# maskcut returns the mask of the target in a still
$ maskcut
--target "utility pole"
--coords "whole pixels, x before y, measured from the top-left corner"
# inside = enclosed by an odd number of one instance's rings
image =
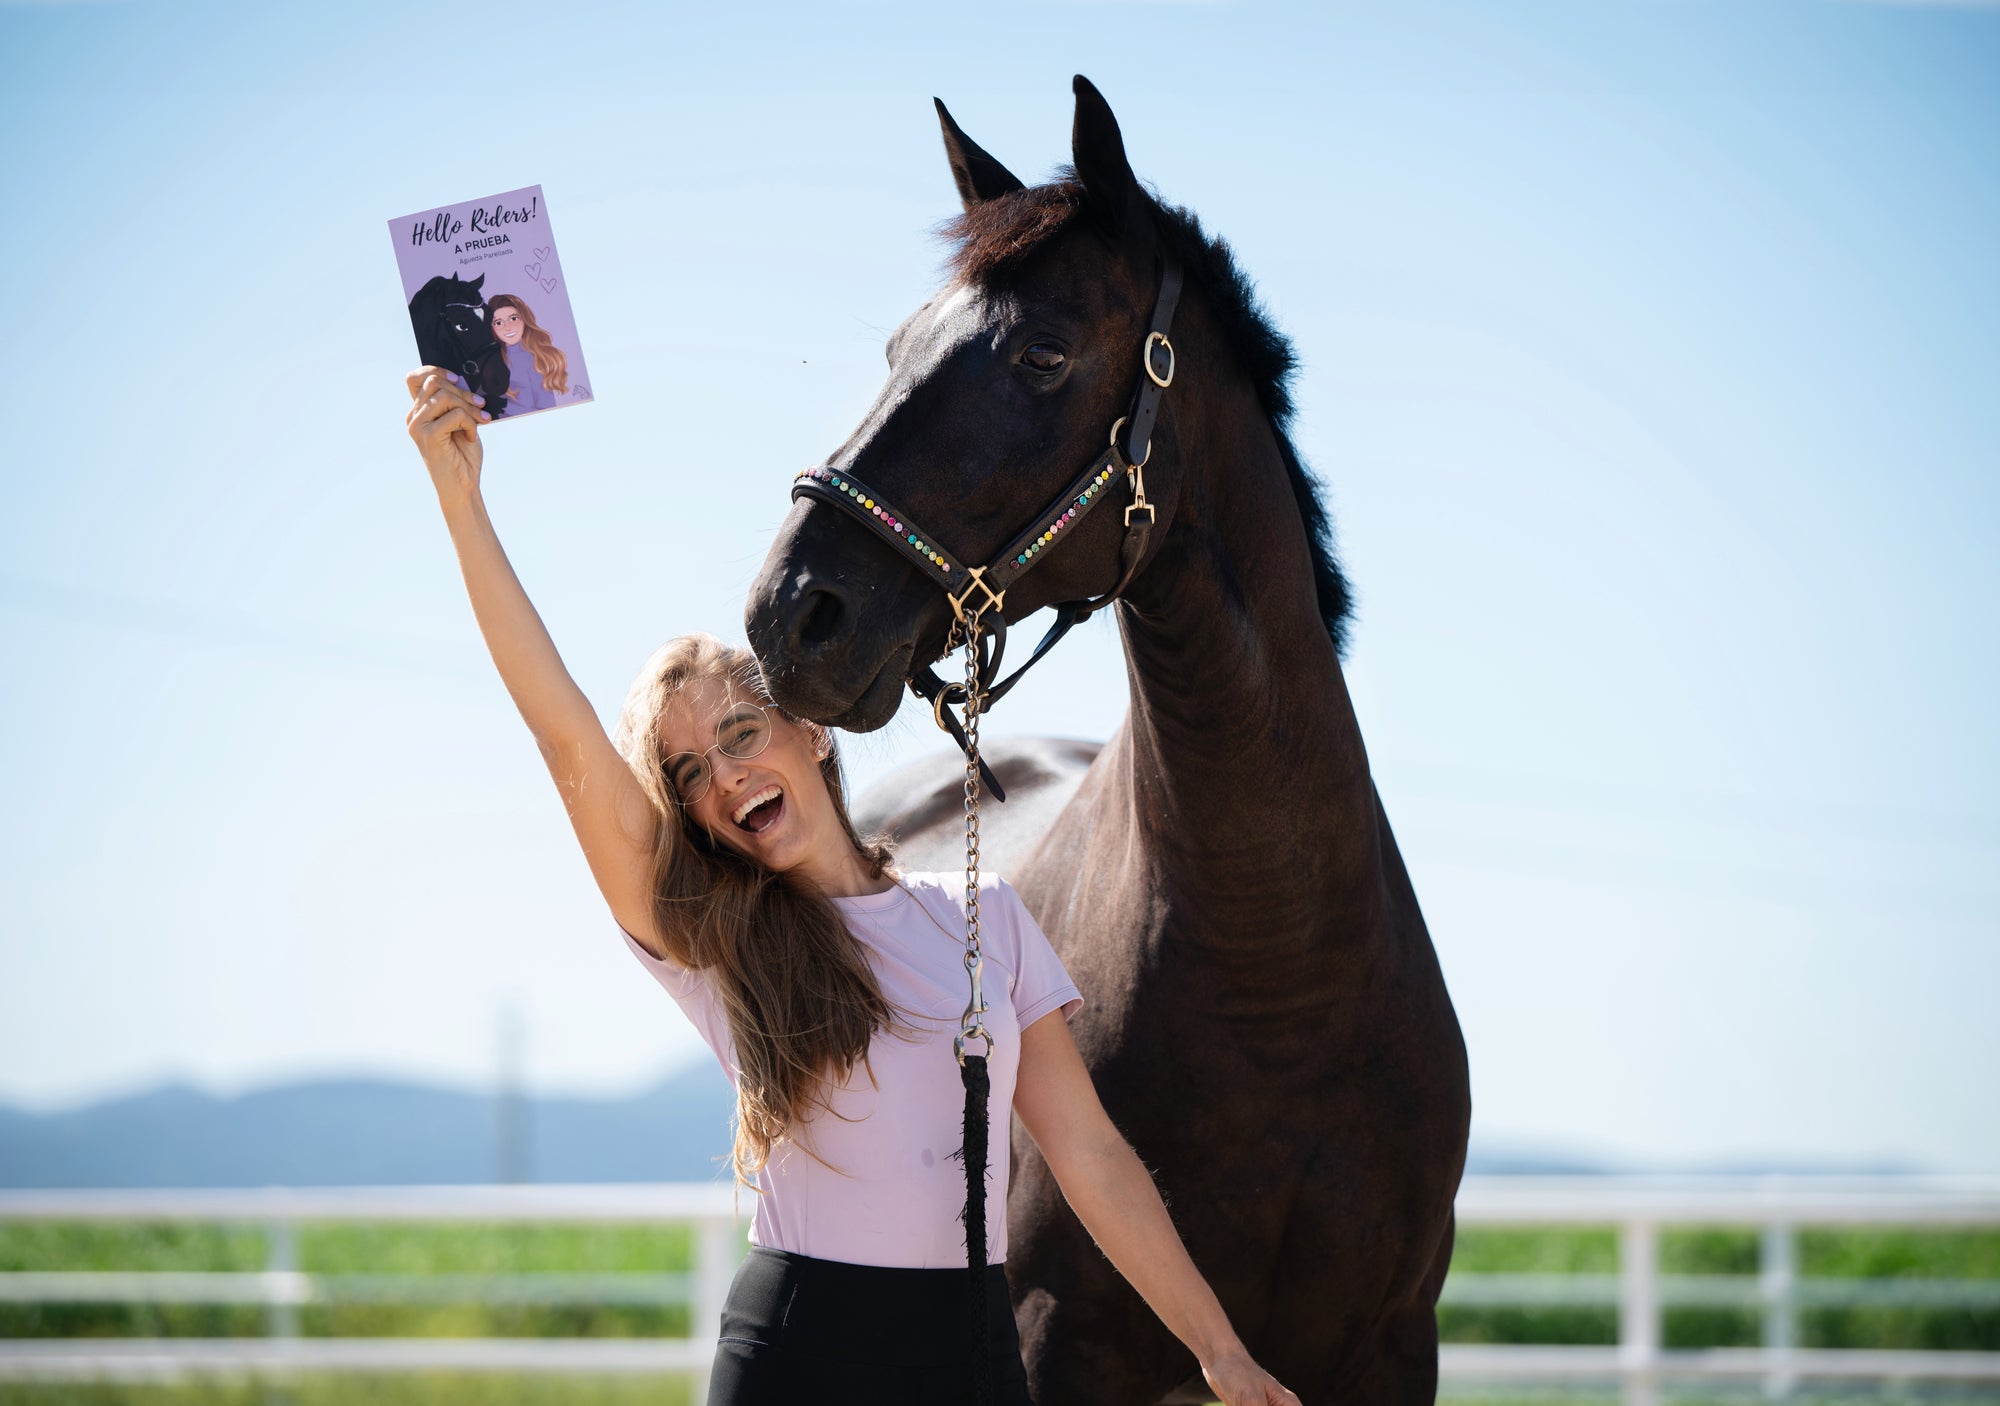
[[[496,1104],[497,1180],[502,1183],[529,1183],[535,1180],[532,1159],[532,1110],[526,1085],[527,1018],[525,1005],[519,993],[511,991],[502,996],[497,1013],[498,1078]]]

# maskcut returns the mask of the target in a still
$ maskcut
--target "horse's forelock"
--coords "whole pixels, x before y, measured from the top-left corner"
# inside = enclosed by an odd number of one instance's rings
[[[1084,188],[1075,179],[1064,177],[1045,184],[1017,190],[980,202],[942,225],[940,233],[954,244],[946,265],[952,277],[977,286],[989,286],[1018,271],[1030,256],[1070,224],[1083,208]]]

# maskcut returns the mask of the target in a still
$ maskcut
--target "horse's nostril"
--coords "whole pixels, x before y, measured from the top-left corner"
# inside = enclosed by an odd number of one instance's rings
[[[835,640],[843,631],[845,611],[841,599],[830,591],[819,589],[811,592],[809,604],[800,614],[794,634],[795,641],[800,645],[809,648],[819,648]]]

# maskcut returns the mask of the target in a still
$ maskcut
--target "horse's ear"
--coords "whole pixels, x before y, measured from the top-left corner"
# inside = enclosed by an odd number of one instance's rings
[[[483,271],[482,273],[467,284],[468,288],[476,291],[482,287],[485,275]]]
[[[1128,161],[1117,121],[1104,97],[1088,79],[1078,73],[1072,81],[1076,103],[1073,130],[1073,165],[1086,194],[1086,206],[1108,234],[1115,238],[1123,232],[1129,216],[1143,196]]]
[[[1023,183],[994,158],[969,138],[957,125],[940,99],[934,98],[949,164],[964,207],[968,211],[979,203],[1023,188]]]

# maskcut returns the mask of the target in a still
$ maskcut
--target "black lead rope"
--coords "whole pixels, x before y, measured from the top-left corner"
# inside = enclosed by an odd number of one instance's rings
[[[970,995],[954,1045],[965,1093],[961,1157],[967,1178],[965,1210],[974,1406],[991,1406],[993,1396],[988,1330],[986,1188],[989,1145],[991,1036],[985,1026],[979,924],[979,805],[982,787],[1004,802],[1004,792],[979,755],[979,717],[1072,628],[1124,592],[1145,555],[1157,513],[1145,496],[1143,477],[1162,394],[1175,377],[1175,351],[1167,336],[1183,280],[1179,266],[1166,264],[1141,357],[1142,375],[1131,411],[1112,425],[1108,446],[987,566],[969,568],[872,489],[842,471],[820,466],[799,471],[791,492],[835,504],[851,513],[944,589],[955,616],[943,654],[965,647],[965,681],[947,684],[927,665],[907,681],[912,691],[932,704],[934,720],[957,741],[965,755],[966,951]],[[1024,666],[996,683],[1005,639],[1004,595],[1007,589],[1102,499],[1121,469],[1131,489],[1116,585],[1102,596],[1059,604],[1055,621]],[[949,710],[954,697],[962,709],[963,722]],[[983,1053],[967,1053],[970,1041],[982,1042]]]
[[[987,1242],[984,1186],[987,1166],[990,1081],[986,1055],[969,1055],[962,1060],[961,1073],[965,1091],[962,1155],[966,1171],[967,1199],[964,1214],[968,1252],[971,1345],[974,1367],[974,1400],[977,1406],[991,1406],[992,1394],[985,1255],[972,1247],[983,1247]]]

